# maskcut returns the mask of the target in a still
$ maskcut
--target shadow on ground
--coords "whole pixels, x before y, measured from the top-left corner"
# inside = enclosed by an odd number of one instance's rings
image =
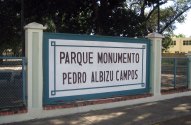
[[[182,116],[191,115],[191,97],[186,97],[176,98],[172,99],[163,101],[149,103],[138,105],[128,106],[119,108],[103,110],[96,111],[92,111],[87,113],[83,113],[66,116],[62,116],[53,118],[37,120],[28,121],[26,122],[15,123],[7,124],[10,125],[61,125],[146,125],[158,123],[158,124],[161,125],[165,125],[163,124],[159,124],[162,121],[168,121],[166,120],[177,118]]]

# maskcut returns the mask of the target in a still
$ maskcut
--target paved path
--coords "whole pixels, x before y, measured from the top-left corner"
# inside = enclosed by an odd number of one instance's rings
[[[155,125],[191,125],[191,115],[188,115],[184,116],[176,118],[161,122],[154,124]]]
[[[179,119],[188,117],[189,120],[191,117],[189,118],[189,114],[191,116],[191,96],[185,96],[187,97],[176,98],[168,100],[149,103],[138,105],[128,106],[119,108],[104,110],[96,111],[92,111],[87,113],[83,113],[66,116],[63,116],[52,118],[38,120],[34,120],[25,122],[13,123],[7,125],[166,125],[170,125],[168,120],[173,119],[174,123],[178,123],[174,121]],[[183,124],[179,124],[177,125],[181,125]],[[171,124],[174,125],[176,124]]]

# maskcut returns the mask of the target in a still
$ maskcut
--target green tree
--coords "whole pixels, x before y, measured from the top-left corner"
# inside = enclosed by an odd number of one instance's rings
[[[174,35],[174,37],[179,38],[183,38],[187,37],[183,34],[177,34],[179,35]]]
[[[168,50],[171,46],[173,41],[170,35],[165,35],[165,36],[162,40],[162,52],[164,52]]]
[[[143,37],[151,32],[156,32],[157,26],[157,8],[158,0],[84,0],[86,1],[78,0],[24,0],[24,20],[25,24],[32,22],[38,22],[48,26],[47,32],[57,32],[72,33],[81,34],[104,35],[116,36],[133,37]],[[0,33],[2,39],[0,39],[1,48],[11,48],[17,52],[21,45],[21,13],[21,0],[2,0],[0,3],[0,18],[1,22],[0,27],[1,30]],[[182,22],[184,21],[186,12],[190,8],[191,0],[177,0],[172,2],[169,6],[161,8],[160,21],[160,33],[172,33],[175,28],[174,21]],[[159,5],[161,6],[167,4],[169,0],[159,0]],[[16,45],[19,48],[15,48]],[[3,51],[5,49],[0,49]]]
[[[191,8],[191,0],[182,0],[170,1],[170,5],[169,2],[169,0],[159,0],[159,5],[162,6],[166,5],[166,7],[162,7],[160,10],[160,29],[159,33],[163,33],[166,32],[172,34],[174,29],[176,28],[174,24],[175,24],[175,21],[182,23],[184,20],[186,16],[186,12]],[[135,1],[129,0],[127,1],[131,1],[133,2],[129,2],[129,7],[138,13],[144,20],[141,25],[145,25],[146,26],[142,26],[149,32],[156,32],[157,30],[158,10],[157,12],[158,6],[158,0],[144,0],[140,1],[136,0]],[[168,6],[165,4],[169,4]]]
[[[6,49],[14,47],[15,48],[20,46],[21,45],[20,38],[21,33],[20,18],[20,4],[19,0],[9,0],[3,1],[4,0],[0,1],[0,21],[1,19],[0,28],[0,57],[5,50]]]

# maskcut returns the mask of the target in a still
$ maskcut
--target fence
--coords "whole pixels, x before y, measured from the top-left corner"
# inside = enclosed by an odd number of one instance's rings
[[[3,110],[6,109],[13,108],[22,107],[26,105],[26,93],[25,74],[25,59],[21,57],[0,57],[0,110],[3,109]]]
[[[188,71],[189,73],[188,62],[189,62],[188,58],[184,57],[163,57],[162,60],[162,69],[161,84],[162,90],[167,90],[171,89],[182,88],[182,87],[187,88],[188,86]]]

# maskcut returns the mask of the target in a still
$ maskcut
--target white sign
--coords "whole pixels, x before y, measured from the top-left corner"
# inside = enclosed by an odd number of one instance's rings
[[[140,89],[146,88],[146,60],[147,50],[146,52],[147,45],[144,43],[133,43],[113,42],[93,41],[71,40],[49,39],[49,98],[82,95],[112,92]]]

